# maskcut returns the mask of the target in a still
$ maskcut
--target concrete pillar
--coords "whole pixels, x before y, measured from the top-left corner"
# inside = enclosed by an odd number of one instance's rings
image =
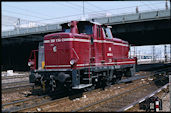
[[[155,45],[153,45],[152,50],[153,58],[153,62],[155,62]]]
[[[167,62],[167,48],[166,50],[167,47],[165,43],[164,48],[164,50],[165,62]]]
[[[168,9],[168,5],[167,0],[166,1],[165,5],[166,9],[167,11]]]
[[[84,5],[84,0],[83,3],[83,17],[85,17]]]
[[[16,25],[14,27],[15,30],[18,30],[20,28],[21,22],[20,18],[18,18],[17,21]]]
[[[138,6],[136,6],[136,13],[139,13]]]
[[[135,45],[134,47],[134,58],[136,54],[135,51]]]
[[[132,51],[131,46],[130,44],[129,51],[129,57],[132,58],[131,51]]]
[[[170,64],[171,62],[171,43],[170,45]]]
[[[169,76],[169,88],[170,100],[170,112],[171,110],[171,73]]]

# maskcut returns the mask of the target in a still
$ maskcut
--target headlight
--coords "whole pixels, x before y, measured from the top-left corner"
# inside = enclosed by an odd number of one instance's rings
[[[70,63],[72,66],[75,62],[75,60],[71,60]]]
[[[28,62],[28,66],[31,66],[33,64],[30,62]]]

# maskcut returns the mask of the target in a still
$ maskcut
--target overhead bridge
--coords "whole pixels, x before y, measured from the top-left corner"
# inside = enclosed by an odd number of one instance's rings
[[[103,17],[90,19],[88,20],[93,20],[102,24],[104,24],[112,26],[112,32],[115,37],[120,38],[124,40],[126,40],[132,44],[137,45],[146,45],[159,44],[163,44],[167,43],[166,40],[168,34],[170,37],[169,31],[171,27],[170,20],[170,9],[167,10],[159,10],[155,11],[138,13],[121,15],[117,15],[109,17]],[[6,31],[2,32],[2,38],[16,38],[14,39],[21,38],[25,38],[24,40],[42,41],[44,35],[51,33],[60,32],[61,28],[60,24],[48,24],[48,25],[36,27],[28,28],[22,28],[9,31]],[[167,36],[165,37],[161,39],[162,36]],[[160,38],[157,41],[156,38]],[[153,40],[155,41],[150,41],[149,39]],[[25,39],[28,38],[30,39]]]

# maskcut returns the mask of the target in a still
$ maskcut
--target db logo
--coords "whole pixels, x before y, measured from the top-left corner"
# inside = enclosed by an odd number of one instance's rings
[[[53,48],[53,52],[56,52],[57,50],[55,45]]]

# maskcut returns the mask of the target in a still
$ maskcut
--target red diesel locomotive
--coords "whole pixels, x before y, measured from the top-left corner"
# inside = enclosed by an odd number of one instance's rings
[[[114,83],[119,80],[124,76],[129,77],[134,76],[135,70],[135,59],[128,58],[129,46],[128,42],[113,37],[109,26],[99,24],[94,22],[86,21],[72,21],[68,23],[61,24],[63,32],[50,34],[44,36],[43,46],[40,45],[38,50],[33,50],[28,63],[31,69],[31,73],[29,77],[30,83],[34,83],[41,86],[45,89],[54,91],[61,88],[76,89],[80,89],[94,87],[99,86],[104,80],[108,84]]]

